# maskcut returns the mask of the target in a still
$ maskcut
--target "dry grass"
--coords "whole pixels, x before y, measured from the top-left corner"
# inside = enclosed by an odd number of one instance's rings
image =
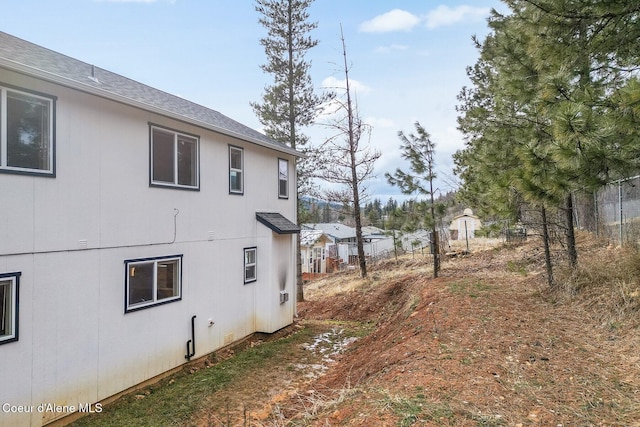
[[[557,297],[565,303],[576,304],[583,307],[586,313],[606,327],[615,328],[623,323],[632,328],[640,326],[640,254],[637,249],[628,247],[618,248],[609,246],[596,250],[591,250],[573,271],[566,269],[560,270],[557,279],[559,289],[556,293]]]
[[[331,277],[310,285],[304,315],[308,317],[366,319],[377,323],[374,332],[360,341],[314,387],[341,390],[346,377],[359,392],[350,401],[308,419],[304,425],[341,425],[540,426],[575,425],[640,426],[640,338],[638,334],[638,284],[640,265],[638,253],[630,249],[613,249],[580,235],[580,268],[570,275],[557,269],[557,289],[550,290],[545,283],[542,251],[536,240],[515,246],[473,251],[472,255],[444,260],[441,277],[432,280],[430,257],[404,256],[397,262],[390,260],[372,266],[369,279],[361,281],[356,274]],[[365,316],[374,311],[378,316]]]

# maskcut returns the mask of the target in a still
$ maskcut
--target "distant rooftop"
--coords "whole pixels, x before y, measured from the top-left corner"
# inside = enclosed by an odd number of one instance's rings
[[[320,230],[301,229],[300,234],[300,246],[308,246],[313,244],[319,240],[324,233]]]
[[[355,228],[351,227],[338,223],[311,223],[307,224],[302,224],[305,229],[320,230],[326,234],[335,238],[342,239],[355,238],[356,234]]]
[[[89,93],[187,122],[206,129],[294,155],[301,154],[282,143],[274,141],[263,134],[216,111],[103,69],[29,42],[0,31],[0,69],[3,68],[42,79]]]

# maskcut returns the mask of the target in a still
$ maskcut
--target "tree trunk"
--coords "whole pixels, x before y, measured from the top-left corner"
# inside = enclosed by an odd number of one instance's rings
[[[547,220],[546,211],[545,207],[542,207],[541,212],[542,219],[543,239],[544,246],[545,262],[547,274],[547,278],[548,284],[551,288],[554,284],[553,275],[553,268],[551,258],[549,236],[548,224]]]
[[[567,248],[569,263],[572,268],[575,268],[577,265],[577,253],[574,229],[573,220],[573,200],[572,195],[570,192],[566,199],[566,232],[565,230]]]
[[[346,46],[341,26],[341,33],[343,48],[345,79],[347,102],[348,136],[349,150],[351,169],[351,184],[353,195],[354,210],[353,208],[356,230],[356,238],[360,272],[362,278],[366,278],[367,274],[366,261],[364,251],[362,235],[362,228],[359,187],[360,181],[357,174],[357,169],[356,156],[358,139],[360,136],[360,129],[357,130],[358,134],[356,136],[355,113],[352,101],[350,89],[349,72],[347,61]]]
[[[432,165],[430,161],[428,168],[429,168],[430,201],[431,203],[430,209],[433,223],[432,232],[434,242],[433,243],[433,277],[437,279],[440,265],[439,264],[439,242],[437,228],[437,223],[435,215],[434,195],[433,184],[433,174]]]

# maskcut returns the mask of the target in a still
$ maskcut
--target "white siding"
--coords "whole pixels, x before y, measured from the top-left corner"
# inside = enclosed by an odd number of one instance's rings
[[[185,363],[186,343],[191,337],[191,315],[195,315],[196,359],[258,330],[272,332],[293,322],[295,283],[294,237],[277,235],[254,219],[256,211],[275,211],[295,222],[295,182],[290,179],[289,200],[278,199],[277,157],[286,158],[294,164],[291,156],[90,95],[3,71],[2,83],[36,90],[56,97],[56,178],[0,174],[0,193],[4,196],[0,217],[0,273],[20,271],[19,341],[0,345],[0,377],[6,386],[0,386],[0,401],[18,405],[60,404],[75,405],[95,402]],[[149,186],[149,122],[200,137],[200,191],[192,191]],[[182,254],[182,300],[125,314],[125,260]],[[244,196],[228,194],[228,144],[244,147]],[[39,425],[62,414],[0,414],[0,426]],[[257,282],[243,284],[243,248],[254,246],[258,250]],[[280,272],[284,272],[290,302],[279,305]]]

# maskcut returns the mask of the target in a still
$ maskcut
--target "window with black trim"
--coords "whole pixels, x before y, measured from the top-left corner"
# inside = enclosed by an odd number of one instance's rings
[[[4,344],[10,342],[18,340],[18,324],[19,318],[18,314],[19,300],[19,278],[22,273],[9,273],[5,274],[0,274],[0,344]]]
[[[244,174],[243,173],[243,149],[235,146],[229,146],[229,192],[235,194],[243,194],[244,190],[243,183]]]
[[[151,125],[151,157],[150,172],[152,185],[175,187],[189,189],[199,189],[199,141],[198,137]]]
[[[173,256],[127,260],[125,264],[126,268],[126,290],[125,312],[136,310],[181,299],[182,283],[182,254]]]
[[[256,282],[257,278],[257,250],[256,246],[251,248],[244,248],[244,283]]]
[[[7,172],[38,174],[53,176],[55,171],[54,140],[54,98],[38,94],[0,86],[0,171]]]
[[[281,198],[285,198],[285,199],[289,197],[289,164],[288,160],[284,159],[278,159],[278,197]]]

